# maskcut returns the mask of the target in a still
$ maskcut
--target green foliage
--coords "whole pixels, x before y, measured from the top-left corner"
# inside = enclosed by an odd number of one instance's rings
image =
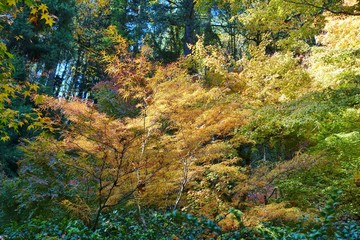
[[[335,48],[330,50],[320,49],[314,49],[314,56],[311,58],[310,63],[313,69],[311,73],[317,85],[321,88],[331,87],[333,88],[354,86],[358,86],[359,82],[360,66],[357,60],[360,54],[360,50],[355,48],[341,49],[340,50]]]
[[[11,132],[7,132],[9,139],[8,141],[1,141],[0,144],[0,153],[2,157],[0,162],[0,171],[4,171],[4,173],[8,176],[16,177],[17,166],[17,162],[20,158],[22,155],[21,150],[17,149],[18,143],[18,135],[15,133]]]
[[[127,101],[122,98],[115,90],[109,89],[105,86],[97,86],[94,96],[97,101],[97,109],[101,112],[103,112],[110,116],[118,118],[129,117],[134,117],[140,115],[140,110],[135,107],[139,101],[133,100],[129,100]]]
[[[18,173],[21,175],[26,175],[26,178],[11,178],[3,180],[1,188],[1,199],[6,199],[4,207],[1,211],[4,211],[5,217],[9,217],[13,220],[24,221],[30,219],[34,216],[48,216],[49,212],[53,212],[55,216],[61,216],[60,212],[64,212],[59,202],[62,197],[71,195],[71,192],[65,190],[64,185],[66,173],[60,174],[52,180],[51,178],[59,167],[54,161],[52,167],[49,167],[49,165],[43,164],[38,168],[36,167],[36,162],[29,163],[24,160],[22,167]],[[37,152],[37,161],[38,163],[46,161],[44,153]]]
[[[256,113],[255,118],[245,129],[251,129],[251,137],[261,143],[268,142],[273,148],[286,149],[284,156],[292,159],[292,153],[298,151],[308,151],[313,153],[317,163],[306,172],[300,171],[291,175],[287,178],[276,182],[282,190],[284,199],[296,202],[297,206],[315,206],[328,192],[329,186],[335,186],[345,191],[342,201],[344,209],[356,215],[359,210],[354,197],[359,195],[359,189],[355,185],[353,177],[359,169],[359,135],[357,129],[359,129],[359,88],[344,88],[337,90],[328,90],[321,93],[309,94],[295,101],[284,104],[280,106],[263,108]],[[280,154],[277,159],[283,158]]]
[[[359,95],[360,93],[358,88],[351,87],[337,90],[333,90],[329,89],[325,91],[312,93],[305,96],[294,101],[288,102],[279,106],[268,106],[259,110],[254,117],[254,119],[247,129],[255,129],[250,133],[254,138],[261,142],[264,137],[267,136],[266,140],[270,140],[270,144],[274,144],[282,138],[289,136],[297,141],[305,138],[309,140],[313,140],[317,142],[327,137],[329,134],[339,132],[341,128],[352,129],[357,126],[357,122],[349,121],[349,113],[353,112],[360,103]],[[347,115],[346,112],[348,107],[349,111]],[[356,108],[351,110],[354,106]]]
[[[12,221],[18,221],[21,219],[17,212],[16,211],[18,205],[15,199],[17,194],[18,194],[19,184],[21,182],[16,179],[10,179],[7,177],[2,173],[1,172],[0,177],[2,183],[0,187],[0,197],[1,201],[0,206],[0,226],[4,226],[4,225],[9,223]]]
[[[203,217],[199,217],[183,212],[176,211],[168,212],[147,211],[144,215],[146,225],[144,226],[139,218],[134,217],[138,215],[136,210],[126,209],[128,210],[115,210],[101,217],[98,229],[93,232],[80,221],[65,219],[58,221],[38,219],[34,218],[19,225],[14,223],[6,226],[3,230],[3,235],[8,239],[19,239],[23,238],[40,239],[98,239],[171,239],[177,238],[184,239],[196,239],[205,236],[215,236],[221,233],[220,229],[214,222]]]
[[[323,213],[325,217],[325,221],[319,221],[310,228],[306,225],[306,222],[301,222],[295,227],[277,226],[266,223],[259,227],[253,229],[245,227],[241,222],[242,213],[234,209],[230,210],[228,214],[233,214],[234,218],[240,221],[240,225],[235,230],[228,232],[221,232],[220,228],[212,221],[205,218],[199,217],[183,212],[179,212],[175,211],[166,213],[153,211],[147,211],[144,216],[147,226],[143,226],[140,220],[136,218],[137,212],[128,209],[124,212],[121,210],[116,210],[101,217],[99,228],[94,233],[81,222],[77,220],[69,220],[65,219],[56,222],[49,220],[34,219],[27,221],[21,226],[14,223],[6,225],[3,229],[3,235],[8,239],[19,239],[23,238],[40,239],[105,239],[172,239],[176,238],[185,239],[196,239],[200,238],[215,239],[278,239],[358,239],[360,232],[360,227],[354,222],[337,222],[333,220],[333,211],[324,210]],[[327,207],[332,208],[329,204]]]
[[[259,231],[265,239],[355,239],[359,238],[360,234],[360,226],[354,221],[340,221],[336,219],[337,213],[338,202],[337,201],[342,192],[332,190],[329,198],[321,212],[321,219],[315,219],[315,222],[306,223],[306,218],[299,221],[298,226],[294,228],[282,226],[272,226],[267,224],[259,228]]]
[[[142,225],[136,218],[132,217],[138,213],[129,211],[125,216],[119,211],[114,211],[109,216],[109,217],[102,220],[103,225],[100,227],[102,234],[106,234],[123,239],[171,239],[175,238],[186,239],[195,239],[208,234],[219,234],[221,231],[219,227],[212,221],[203,217],[198,217],[185,212],[176,211],[164,213],[153,211],[147,212],[144,218],[147,225]],[[111,224],[106,224],[106,219],[111,219]]]
[[[6,227],[3,232],[3,236],[7,239],[61,239],[101,239],[96,233],[92,233],[83,223],[77,220],[71,220],[53,221],[38,219],[33,219],[26,221],[21,225],[14,223],[11,224]]]

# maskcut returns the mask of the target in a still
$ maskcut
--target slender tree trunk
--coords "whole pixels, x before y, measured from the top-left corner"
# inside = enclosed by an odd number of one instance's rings
[[[51,66],[45,66],[46,71],[45,69],[44,71],[46,72],[47,77],[46,81],[45,86],[49,95],[53,95],[54,93],[55,82],[56,68],[56,64],[55,67]]]
[[[191,48],[190,50],[189,45],[193,44],[194,41],[193,40],[192,34],[193,30],[193,27],[191,23],[186,23],[185,30],[185,36],[184,51],[184,55],[188,55],[191,54]]]
[[[71,97],[76,96],[77,90],[78,92],[77,86],[78,88],[78,83],[80,76],[81,60],[82,62],[83,52],[80,50],[79,49],[76,62],[74,72],[75,70],[75,72],[72,78],[72,81],[67,94]]]
[[[146,145],[151,133],[151,129],[148,129],[147,133],[143,140],[142,147],[141,145],[140,159],[139,157],[140,165],[143,160],[145,153]],[[136,199],[138,210],[139,215],[142,222],[143,227],[146,228],[147,226],[145,219],[143,216],[141,207],[140,198],[140,191],[138,191],[138,193],[136,197]],[[136,172],[137,178],[137,186],[139,186],[144,183],[141,180],[140,176],[140,172],[139,167]],[[143,125],[143,129],[145,133],[146,131],[146,115],[147,117],[146,108],[144,111]],[[146,165],[145,168],[146,170]]]
[[[185,18],[185,28],[184,39],[185,37],[184,46],[184,55],[188,55],[191,54],[191,50],[189,47],[189,45],[194,44],[195,40],[195,25],[195,11],[194,7],[195,5],[194,0],[185,0],[186,15]]]
[[[101,214],[103,209],[101,205],[100,203],[100,205],[96,215],[96,219],[95,217],[93,228],[92,228],[94,232],[97,228],[97,227],[99,220]]]
[[[188,158],[184,158],[183,163],[183,177],[181,182],[180,185],[179,191],[175,202],[174,207],[173,209],[175,210],[178,206],[180,202],[182,195],[188,182],[189,168],[190,163]]]

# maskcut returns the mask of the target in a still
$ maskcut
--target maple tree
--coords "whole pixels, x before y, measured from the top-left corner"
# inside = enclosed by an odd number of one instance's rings
[[[0,163],[2,171],[8,176],[17,176],[17,163],[22,153],[15,147],[19,144],[21,136],[29,136],[36,133],[43,125],[47,120],[43,118],[41,113],[33,110],[32,104],[41,102],[41,96],[35,96],[40,86],[32,81],[26,76],[25,69],[22,67],[24,56],[20,57],[17,51],[15,51],[11,43],[15,41],[19,42],[24,41],[31,41],[31,37],[15,31],[13,35],[7,31],[12,28],[20,21],[24,20],[29,24],[30,22],[39,24],[51,28],[56,18],[44,3],[31,1],[2,1],[0,4],[0,20],[1,24],[0,29],[1,33],[0,54],[0,115],[0,137],[1,141],[0,146],[2,158]]]
[[[156,172],[163,167],[162,154],[154,150],[147,151],[149,144],[153,145],[152,137],[145,135],[142,128],[130,120],[113,120],[98,112],[90,106],[78,101],[55,100],[50,98],[45,98],[43,105],[45,109],[61,110],[62,115],[66,116],[70,122],[65,128],[61,129],[62,133],[61,139],[58,140],[39,135],[36,142],[31,143],[25,150],[28,160],[21,163],[21,177],[31,186],[31,191],[40,192],[38,198],[26,200],[26,205],[22,208],[28,208],[41,202],[57,199],[58,203],[96,229],[101,214],[109,209],[133,198],[134,194],[141,193],[142,189],[147,185]],[[42,193],[41,185],[52,185],[53,193]],[[33,158],[30,153],[34,151],[39,152],[41,157]],[[60,179],[53,181],[53,176],[62,175]],[[155,159],[149,160],[149,155],[155,155]],[[36,174],[32,179],[25,176]],[[52,158],[54,162],[49,162],[47,158]],[[42,211],[36,208],[31,211]]]

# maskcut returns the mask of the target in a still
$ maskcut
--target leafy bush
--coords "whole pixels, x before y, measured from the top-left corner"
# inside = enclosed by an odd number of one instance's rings
[[[212,221],[203,217],[197,217],[186,212],[174,211],[165,213],[154,211],[149,211],[143,215],[144,222],[135,216],[139,215],[135,210],[125,211],[116,210],[101,217],[97,230],[93,231],[86,226],[85,224],[78,220],[74,220],[64,219],[60,222],[49,219],[45,220],[41,219],[34,219],[27,221],[20,225],[15,223],[6,226],[3,230],[3,236],[7,239],[76,239],[175,239],[197,239],[206,236],[215,236],[221,233],[220,228]]]
[[[324,208],[320,213],[321,217],[314,220],[310,220],[305,217],[299,220],[297,224],[291,227],[285,224],[279,225],[269,222],[263,223],[253,228],[247,227],[242,223],[243,213],[236,209],[230,209],[228,213],[231,217],[238,222],[235,228],[227,232],[222,232],[218,224],[226,217],[221,217],[215,221],[202,217],[179,211],[161,212],[152,210],[148,210],[140,217],[137,210],[115,210],[101,217],[97,230],[93,231],[80,221],[76,220],[65,219],[56,222],[52,219],[34,219],[27,221],[20,225],[13,223],[0,230],[5,239],[119,239],[219,239],[223,240],[238,239],[354,239],[359,239],[360,235],[360,226],[354,221],[340,221],[336,219],[337,200],[342,193],[340,191],[336,191],[331,194]]]

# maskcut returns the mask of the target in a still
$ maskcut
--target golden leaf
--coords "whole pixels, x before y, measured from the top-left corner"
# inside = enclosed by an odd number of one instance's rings
[[[38,10],[41,10],[42,12],[43,13],[48,12],[48,7],[44,4],[40,4],[38,8]]]
[[[37,8],[33,7],[32,6],[30,13],[32,15],[36,15],[38,11]]]
[[[47,18],[45,23],[51,27],[52,27],[55,22],[54,19],[49,16],[47,17],[49,18]]]
[[[14,0],[7,0],[7,4],[10,6],[15,6],[16,5],[16,1]]]

